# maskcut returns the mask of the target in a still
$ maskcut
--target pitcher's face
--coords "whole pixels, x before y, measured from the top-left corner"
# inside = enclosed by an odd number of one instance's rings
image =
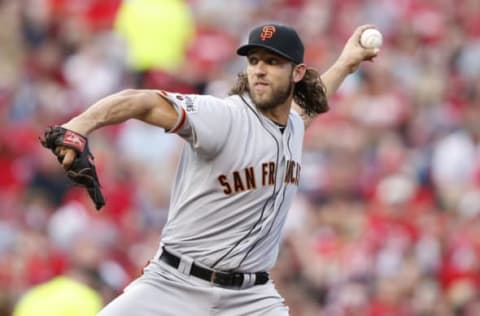
[[[294,82],[292,76],[294,65],[288,60],[265,49],[259,48],[252,51],[248,56],[248,63],[247,70],[248,84],[250,96],[257,107],[264,110],[272,109],[286,102],[293,92]]]

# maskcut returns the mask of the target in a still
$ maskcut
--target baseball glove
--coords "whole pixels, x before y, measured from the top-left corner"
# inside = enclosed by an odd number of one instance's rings
[[[96,209],[99,210],[106,204],[100,188],[100,184],[97,175],[95,166],[93,162],[94,157],[90,152],[87,138],[77,133],[59,126],[50,126],[45,130],[43,139],[39,138],[42,145],[52,151],[60,163],[62,163],[64,158],[63,154],[60,153],[59,147],[67,147],[73,149],[77,154],[75,159],[67,171],[67,175],[74,183],[85,187],[90,197],[95,204]]]

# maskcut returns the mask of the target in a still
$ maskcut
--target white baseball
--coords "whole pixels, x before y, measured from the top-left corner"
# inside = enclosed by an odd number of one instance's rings
[[[383,37],[379,30],[373,28],[369,28],[362,32],[361,36],[360,37],[360,43],[363,47],[368,48],[380,48],[383,42]]]

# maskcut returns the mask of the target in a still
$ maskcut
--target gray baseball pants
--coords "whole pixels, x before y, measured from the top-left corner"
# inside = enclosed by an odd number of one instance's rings
[[[272,281],[268,281],[267,284],[251,286],[247,288],[238,289],[220,287],[193,276],[187,275],[160,261],[156,260],[151,262],[145,269],[144,274],[127,286],[124,292],[105,307],[97,316],[228,316],[288,316],[288,310],[283,299],[276,290]]]

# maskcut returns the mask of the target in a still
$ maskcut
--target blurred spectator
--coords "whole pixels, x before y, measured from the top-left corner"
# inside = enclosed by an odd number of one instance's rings
[[[129,64],[138,74],[150,70],[160,70],[169,73],[173,72],[179,69],[184,61],[186,52],[189,44],[194,34],[195,26],[190,10],[186,3],[182,0],[135,0],[131,1],[124,1],[120,6],[115,23],[115,30],[125,38],[128,48]]]
[[[80,315],[84,316],[91,315],[96,315],[103,305],[103,299],[98,292],[101,288],[101,277],[98,272],[97,267],[99,263],[98,245],[88,241],[89,236],[84,235],[80,237],[77,233],[75,242],[70,242],[72,257],[72,262],[70,268],[63,275],[54,277],[47,281],[37,285],[22,295],[13,312],[13,316],[42,315]]]
[[[69,277],[63,276],[56,277],[43,284],[33,288],[19,301],[13,313],[14,316],[45,315],[53,316],[76,315],[80,316],[96,315],[103,305],[103,302],[98,294],[84,284],[85,276],[72,274]]]

